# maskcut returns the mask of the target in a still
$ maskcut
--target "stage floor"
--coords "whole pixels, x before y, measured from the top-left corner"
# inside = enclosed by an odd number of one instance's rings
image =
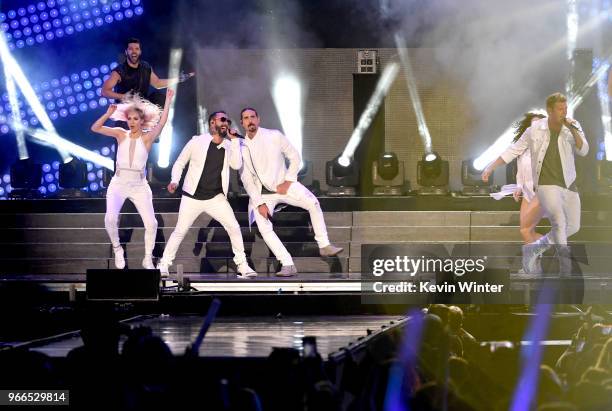
[[[400,321],[400,316],[318,316],[316,317],[286,317],[278,319],[271,317],[229,317],[217,319],[208,332],[199,352],[200,357],[267,357],[271,352],[273,347],[290,347],[301,349],[303,336],[316,336],[318,350],[323,358],[345,346],[350,342],[355,342],[357,338],[366,336],[369,329],[376,333],[383,325],[389,326],[391,321]],[[129,321],[130,326],[150,326],[154,334],[160,336],[168,345],[174,355],[182,355],[198,334],[204,318],[200,316],[172,316],[163,315]],[[76,333],[33,348],[33,350],[41,352],[53,357],[64,357],[74,348],[82,345],[81,339]]]

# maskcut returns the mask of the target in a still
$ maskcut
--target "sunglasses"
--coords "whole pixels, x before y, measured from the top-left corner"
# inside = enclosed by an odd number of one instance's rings
[[[227,122],[231,124],[231,120],[230,120],[226,117],[220,117],[216,119],[222,122]]]

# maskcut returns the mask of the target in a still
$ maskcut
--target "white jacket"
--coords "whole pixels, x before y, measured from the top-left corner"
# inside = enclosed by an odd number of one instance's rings
[[[212,140],[212,136],[206,132],[206,134],[194,136],[185,146],[176,160],[172,169],[171,182],[178,184],[185,166],[189,161],[189,167],[183,183],[182,190],[193,196],[197,188],[204,168],[208,150]],[[242,161],[239,138],[235,138],[231,140],[225,139],[221,145],[225,150],[225,156],[221,175],[223,192],[227,196],[230,178],[230,172],[229,167],[238,170],[242,167]]]
[[[508,163],[529,149],[531,153],[531,164],[534,189],[537,188],[543,162],[548,147],[550,142],[550,132],[548,124],[548,118],[542,118],[531,125],[515,143],[506,150],[500,157],[507,163]],[[558,137],[558,146],[566,188],[569,188],[576,179],[576,173],[574,159],[574,153],[580,156],[584,156],[588,153],[589,147],[580,124],[576,121],[579,135],[582,141],[582,147],[579,149],[576,148],[575,140],[570,131],[567,127],[563,126]]]
[[[252,140],[246,137],[242,148],[242,154],[244,167],[241,171],[241,179],[253,205],[258,206],[264,203],[261,194],[262,185],[272,192],[276,192],[277,186],[286,181],[297,182],[301,159],[300,154],[291,143],[279,130],[267,129],[260,127]],[[286,166],[286,158],[289,162],[289,167]]]

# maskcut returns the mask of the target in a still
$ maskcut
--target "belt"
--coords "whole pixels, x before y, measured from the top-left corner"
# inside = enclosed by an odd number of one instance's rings
[[[263,186],[262,185],[261,194],[276,194],[276,192],[268,190],[268,189]]]

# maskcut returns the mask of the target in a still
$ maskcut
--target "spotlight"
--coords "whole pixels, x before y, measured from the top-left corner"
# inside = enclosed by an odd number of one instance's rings
[[[160,197],[170,197],[175,196],[167,191],[167,186],[171,179],[171,168],[166,167],[162,167],[157,163],[149,162],[147,166],[147,180],[149,183],[152,191],[155,196]]]
[[[88,178],[88,170],[87,163],[80,159],[74,157],[68,162],[59,165],[59,186],[64,189],[59,197],[65,198],[86,197],[87,193],[80,189],[87,187],[89,183]]]
[[[303,161],[303,166],[298,172],[298,181],[301,183],[317,196],[320,195],[320,184],[318,180],[314,180],[313,175],[313,167],[311,161]]]
[[[373,191],[373,195],[380,196],[400,196],[404,194],[404,186],[405,182],[404,173],[404,165],[403,161],[398,161],[396,153],[391,152],[385,152],[380,154],[378,160],[372,163],[372,179],[374,187]]]
[[[462,193],[468,195],[488,195],[491,191],[491,186],[493,182],[493,175],[489,178],[488,182],[484,182],[481,177],[482,171],[475,168],[473,159],[470,159],[462,161],[461,172],[461,178],[463,186]]]
[[[422,160],[417,163],[417,182],[421,187],[419,190],[419,194],[430,195],[445,195],[449,193],[448,182],[449,184],[449,166],[448,161],[442,160],[440,156],[435,152],[430,152],[423,155]]]
[[[19,160],[10,167],[10,179],[12,190],[10,194],[12,198],[33,198],[38,197],[40,193],[39,190],[42,180],[42,166],[33,162],[31,159],[22,159],[24,160]]]
[[[332,196],[356,196],[356,188],[359,183],[359,172],[355,162],[351,162],[346,166],[341,165],[339,162],[340,156],[337,156],[334,160],[326,162],[326,181],[329,187],[327,195]]]
[[[59,184],[61,188],[79,189],[88,185],[88,170],[86,162],[76,158],[74,158],[70,161],[59,165]]]

